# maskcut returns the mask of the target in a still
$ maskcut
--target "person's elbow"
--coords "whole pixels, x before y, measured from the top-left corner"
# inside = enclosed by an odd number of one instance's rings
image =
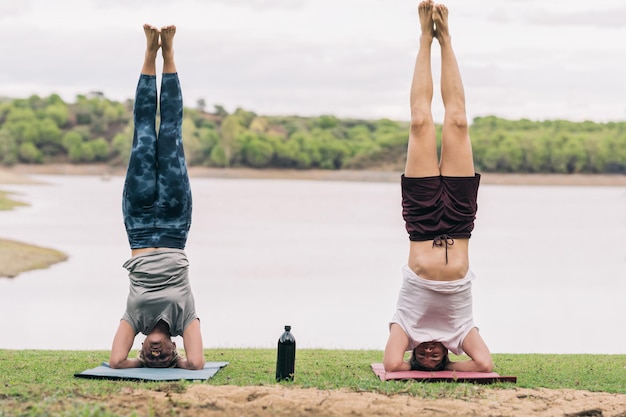
[[[383,366],[386,372],[393,372],[406,370],[406,362],[402,359],[397,360],[393,359],[385,358],[383,360]]]
[[[138,359],[130,359],[126,356],[124,357],[117,357],[111,356],[109,362],[109,367],[113,369],[120,369],[140,367],[143,365]]]
[[[204,363],[192,363],[190,364],[188,369],[193,370],[202,370],[204,367]]]
[[[187,359],[186,368],[192,370],[199,370],[203,369],[205,365],[206,360],[205,362],[204,357],[193,359]]]
[[[122,360],[115,358],[110,358],[109,363],[109,367],[113,369],[121,369],[122,367],[123,360]]]
[[[478,359],[479,360],[475,359],[474,360],[475,367],[477,372],[480,372],[489,373],[493,371],[493,362],[491,356],[487,357]]]

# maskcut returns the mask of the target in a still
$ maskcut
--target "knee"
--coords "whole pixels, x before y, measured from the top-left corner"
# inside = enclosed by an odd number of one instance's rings
[[[467,130],[468,128],[468,122],[467,117],[465,111],[447,111],[445,118],[448,126],[453,128]]]
[[[415,132],[419,132],[434,125],[431,113],[429,112],[423,111],[418,108],[413,108],[411,112],[410,129]]]

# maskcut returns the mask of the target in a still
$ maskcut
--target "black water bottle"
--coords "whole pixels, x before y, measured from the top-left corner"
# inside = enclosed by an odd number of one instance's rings
[[[296,342],[294,337],[290,331],[292,326],[286,325],[284,328],[285,330],[278,340],[276,375],[276,381],[287,380],[291,381],[294,379],[295,365],[295,358]]]

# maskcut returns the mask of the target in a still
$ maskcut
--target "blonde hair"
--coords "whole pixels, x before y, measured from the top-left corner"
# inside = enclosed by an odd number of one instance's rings
[[[137,358],[143,367],[150,367],[167,368],[171,368],[176,367],[178,359],[181,358],[177,350],[176,346],[174,346],[173,351],[172,359],[168,362],[161,366],[155,366],[148,360],[144,357],[143,349],[139,349]]]

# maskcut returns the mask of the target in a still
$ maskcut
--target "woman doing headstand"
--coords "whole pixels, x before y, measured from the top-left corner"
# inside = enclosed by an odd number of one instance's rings
[[[410,94],[411,121],[405,172],[401,179],[403,214],[410,240],[408,264],[403,267],[403,279],[396,310],[390,325],[390,333],[384,354],[384,366],[387,371],[414,370],[449,370],[490,372],[492,368],[491,355],[473,322],[471,285],[474,275],[469,266],[468,247],[477,209],[477,197],[480,175],[475,172],[466,114],[464,90],[448,27],[448,10],[444,5],[428,0],[420,3],[418,8],[421,28],[420,44],[415,66]],[[437,156],[436,133],[431,110],[433,87],[431,68],[431,47],[434,36],[441,46],[441,92],[445,110],[442,135],[441,158]],[[448,350],[456,354],[466,353],[471,359],[465,361],[449,362]],[[404,361],[405,351],[413,351],[410,360]]]
[[[173,51],[173,40],[176,30],[175,26],[167,26],[160,29],[146,24],[144,30],[147,40],[147,47],[143,66],[136,91],[134,110],[134,138],[123,193],[123,215],[131,250],[131,258],[123,265],[129,272],[130,286],[126,309],[114,338],[110,358],[111,368],[148,367],[177,367],[189,369],[202,369],[205,363],[200,326],[188,277],[188,261],[184,250],[191,221],[192,199],[182,143],[182,124],[183,102]],[[157,138],[156,125],[157,97],[156,78],[156,57],[160,47],[162,51],[163,63],[160,97],[160,124]],[[137,358],[128,358],[135,336],[140,332],[147,335]],[[179,356],[172,336],[182,336],[186,357]]]

